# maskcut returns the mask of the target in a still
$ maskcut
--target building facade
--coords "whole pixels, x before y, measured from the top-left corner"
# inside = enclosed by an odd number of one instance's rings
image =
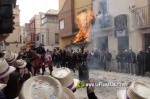
[[[11,32],[10,35],[6,40],[7,43],[8,41],[9,45],[5,47],[5,50],[10,50],[17,53],[18,52],[22,49],[19,48],[21,48],[20,39],[20,30],[21,32],[20,27],[20,12],[19,5],[15,5],[17,6],[13,9],[13,12],[15,17],[14,21],[15,23],[15,26],[14,24],[15,29],[12,34]]]
[[[41,42],[39,43],[44,44],[44,48],[47,50],[48,48],[48,50],[52,50],[56,47],[57,48],[59,48],[59,40],[58,25],[58,10],[53,10],[51,9],[49,10],[45,13],[41,14],[41,33],[39,34]]]
[[[35,17],[34,17],[30,20],[29,25],[29,31],[27,35],[28,45],[29,45],[31,49],[35,48],[35,38],[36,32],[35,21]]]
[[[150,33],[148,28],[149,28],[149,10],[150,10],[148,6],[149,4],[149,0],[143,0],[145,1],[139,0],[127,0],[123,1],[117,0],[95,0],[91,3],[93,3],[93,8],[92,8],[96,19],[91,31],[91,33],[94,39],[93,45],[94,45],[93,49],[97,48],[101,50],[107,50],[107,49],[111,52],[113,57],[112,64],[115,70],[116,66],[116,62],[115,58],[117,54],[118,50],[119,51],[129,50],[130,47],[136,54],[137,55],[139,49],[141,48],[145,50],[149,45],[150,47],[149,33]]]
[[[59,4],[59,9],[60,7],[58,17],[59,23],[59,27],[60,43],[60,48],[63,49],[69,46],[72,49],[78,49],[78,47],[72,46],[70,46],[72,42],[75,38],[76,34],[78,33],[78,29],[76,23],[76,17],[80,12],[85,11],[89,9],[91,9],[91,0],[83,0],[82,2],[79,0],[64,0],[66,1],[62,0],[63,1],[59,0],[60,1]]]

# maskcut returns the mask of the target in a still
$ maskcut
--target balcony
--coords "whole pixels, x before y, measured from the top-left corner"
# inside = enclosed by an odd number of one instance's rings
[[[112,17],[106,18],[107,17],[104,18],[100,19],[102,18],[97,18],[94,23],[93,23],[91,28],[91,32],[94,33],[106,32],[111,31],[114,27],[114,23],[113,25],[114,21]]]
[[[136,8],[133,10],[131,11],[133,11],[132,15],[133,19],[133,27],[136,29],[140,29],[150,27],[150,6],[148,5],[149,6],[139,7],[141,8]]]

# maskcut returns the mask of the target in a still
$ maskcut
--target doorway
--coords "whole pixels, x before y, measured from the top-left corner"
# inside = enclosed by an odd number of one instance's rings
[[[129,37],[127,36],[121,36],[123,37],[118,37],[118,51],[122,51],[130,49],[129,48]]]
[[[148,47],[150,46],[150,34],[146,34],[144,35],[145,41],[145,50],[149,48]]]
[[[101,50],[106,51],[108,48],[108,36],[104,36],[102,37],[97,37],[97,48]]]

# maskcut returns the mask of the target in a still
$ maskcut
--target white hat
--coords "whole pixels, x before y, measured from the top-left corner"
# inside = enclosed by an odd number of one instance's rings
[[[5,54],[4,58],[5,58],[8,63],[10,63],[14,62],[17,58],[18,55],[16,54],[11,51],[7,51]]]
[[[3,78],[7,76],[12,73],[12,72],[16,70],[15,67],[11,66],[10,67],[4,58],[0,58],[0,78]]]
[[[53,77],[46,75],[38,75],[40,76],[36,76],[32,77],[25,82],[21,90],[19,95],[19,99],[77,99],[73,93],[71,92],[72,91],[66,88],[63,88],[58,80]]]
[[[18,68],[22,68],[26,67],[27,63],[25,60],[19,59],[17,61],[17,66]]]
[[[140,48],[139,47],[139,51],[142,51],[144,49]]]
[[[2,53],[4,53],[4,54],[8,52],[5,50],[3,50]]]
[[[70,70],[71,69],[65,68],[57,68],[52,71],[52,76],[59,80],[62,85],[63,86],[68,88],[72,90],[75,90],[78,82],[80,81],[76,79],[73,79],[72,74]]]
[[[0,91],[6,87],[8,85],[0,83]]]
[[[117,92],[117,95],[119,99],[150,99],[150,85],[143,82],[134,82],[129,86],[130,87],[124,90],[121,90]]]

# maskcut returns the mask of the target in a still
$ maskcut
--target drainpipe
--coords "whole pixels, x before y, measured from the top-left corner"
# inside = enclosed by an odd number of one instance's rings
[[[49,41],[49,29],[47,27],[48,37],[48,46],[50,44]]]

